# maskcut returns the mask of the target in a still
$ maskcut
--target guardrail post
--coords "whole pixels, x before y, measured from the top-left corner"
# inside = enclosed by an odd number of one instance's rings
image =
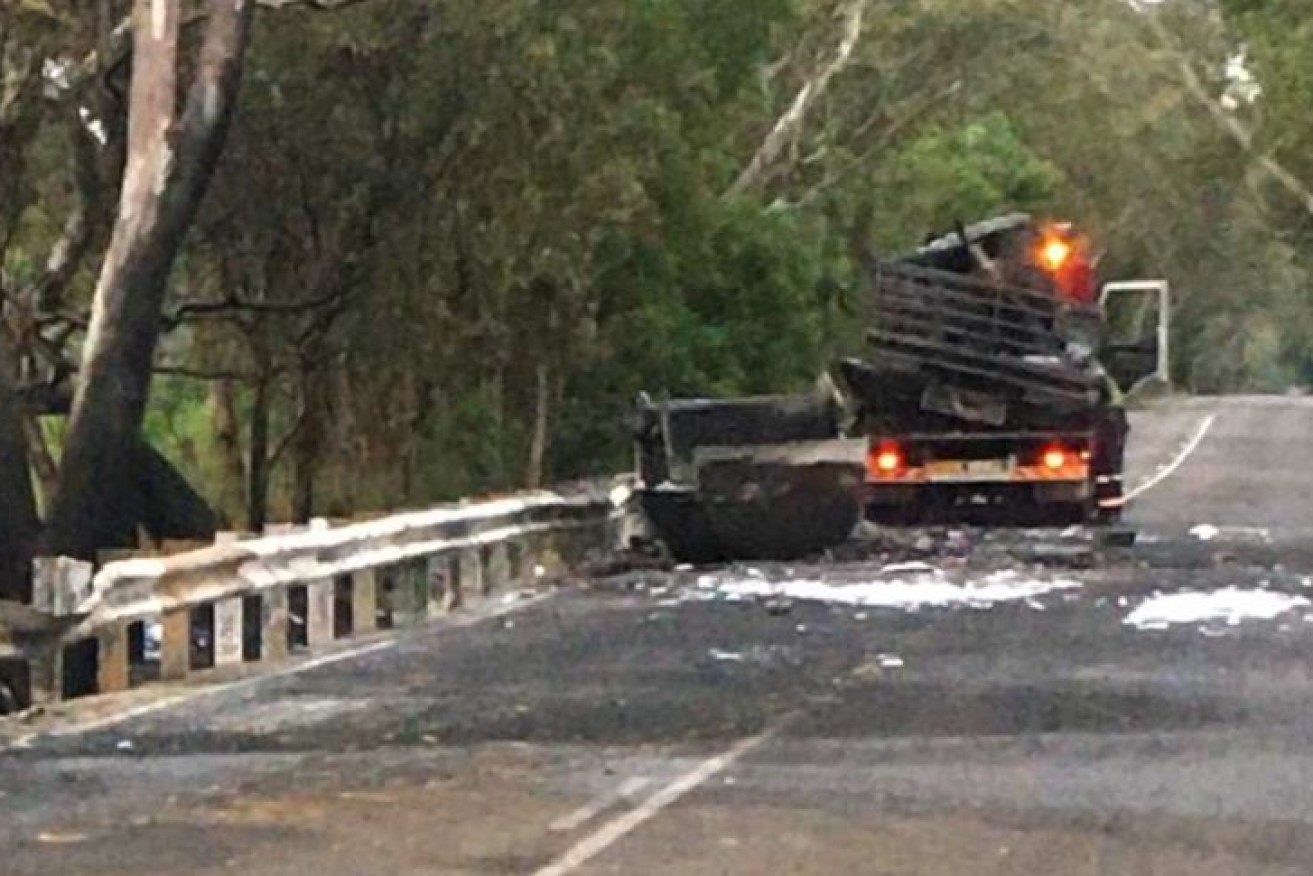
[[[276,587],[265,591],[262,595],[261,610],[262,614],[260,655],[262,660],[277,660],[286,658],[289,652],[289,637],[288,630],[290,615],[287,591],[285,587]]]
[[[307,645],[312,648],[322,644],[331,643],[334,639],[334,581],[330,578],[312,582],[307,585]]]
[[[377,612],[378,606],[376,569],[369,567],[352,573],[352,619],[353,633],[373,632],[377,627]]]
[[[100,694],[124,691],[130,687],[130,653],[128,629],[126,625],[117,624],[101,631],[97,637],[97,689]]]
[[[553,578],[559,576],[563,570],[564,566],[551,533],[536,533],[526,537],[524,541],[522,575],[527,583],[535,582],[543,578]]]
[[[394,627],[413,626],[421,623],[426,619],[428,611],[427,600],[427,584],[424,580],[424,565],[410,561],[392,566],[389,572],[392,585],[391,590]]]
[[[28,666],[30,700],[32,705],[48,705],[63,699],[63,646],[58,643],[54,643],[32,654]]]
[[[467,603],[472,599],[478,599],[484,595],[481,558],[479,549],[475,548],[461,550],[458,554],[456,561],[456,579],[459,590],[459,599],[462,604]]]
[[[567,570],[568,566],[563,557],[560,539],[549,533],[545,535],[537,559],[542,571],[542,577],[552,580],[560,578]]]
[[[555,540],[554,545],[560,556],[562,565],[567,569],[572,568],[578,563],[584,560],[591,547],[592,535],[588,527],[575,527],[555,534]]]
[[[214,663],[216,667],[241,664],[243,659],[244,610],[242,597],[235,597],[217,602],[214,606]]]
[[[427,612],[430,619],[445,615],[460,606],[459,592],[454,588],[454,577],[452,571],[452,558],[448,555],[439,554],[428,557],[426,564],[427,600]]]
[[[164,680],[180,680],[187,676],[191,667],[190,656],[191,644],[190,639],[191,621],[190,610],[185,607],[168,610],[164,614],[162,620],[162,631],[160,677]]]
[[[533,579],[533,566],[531,558],[531,551],[527,539],[521,538],[508,543],[508,550],[510,566],[510,573],[513,581],[521,585],[526,585],[531,583]]]
[[[72,613],[78,604],[89,595],[95,568],[93,564],[64,557],[38,557],[33,560],[33,608],[61,616]]]
[[[627,505],[611,516],[607,523],[606,548],[626,550],[638,538],[650,537],[649,529],[643,516],[635,511],[631,506]]]
[[[563,573],[570,568],[575,567],[584,562],[597,548],[601,547],[605,540],[605,530],[595,525],[575,527],[555,533],[553,544],[557,552],[558,572]]]
[[[484,585],[486,592],[494,592],[505,588],[511,580],[511,565],[507,543],[502,540],[489,546],[487,564],[484,576]]]

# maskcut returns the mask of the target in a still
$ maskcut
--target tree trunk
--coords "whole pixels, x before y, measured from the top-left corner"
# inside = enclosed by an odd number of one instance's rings
[[[31,560],[39,527],[28,461],[26,441],[22,426],[25,414],[12,386],[12,364],[6,339],[0,335],[0,598],[28,602],[31,598]]]
[[[238,85],[254,3],[241,0],[207,0],[203,43],[181,117],[177,118],[178,39],[182,0],[135,0],[133,16],[134,51],[129,110],[128,153],[118,215],[97,286],[62,463],[61,482],[47,530],[47,551],[93,560],[99,548],[133,545],[136,523],[157,515],[144,505],[150,494],[135,488],[142,473],[134,470],[135,452],[146,405],[166,283],[179,248],[199,206],[222,149]]]
[[[302,362],[298,377],[298,391],[300,395],[300,423],[292,444],[293,470],[292,521],[301,524],[307,523],[314,515],[315,500],[314,496],[315,474],[322,446],[323,424],[322,395],[319,391],[319,384],[308,362]]]
[[[244,488],[246,481],[246,467],[243,459],[239,420],[236,409],[234,385],[230,379],[213,381],[210,386],[211,415],[216,448],[219,457],[221,481],[219,505],[225,518],[232,523],[238,520],[244,507]]]
[[[254,388],[249,435],[248,476],[246,495],[246,525],[249,532],[260,533],[266,524],[271,462],[269,455],[270,388],[269,378],[261,378]]]
[[[180,539],[202,541],[212,540],[219,524],[218,516],[208,504],[165,457],[143,440],[138,440],[132,450],[129,467],[135,472],[135,482],[131,488],[140,496],[139,503],[142,513],[139,522],[149,535],[158,542],[167,539]]]
[[[551,401],[551,386],[549,369],[546,362],[540,362],[536,369],[535,410],[528,462],[525,478],[526,489],[538,489],[542,485],[548,438],[549,416],[549,409]]]
[[[23,423],[29,450],[29,462],[36,476],[40,489],[41,507],[48,509],[53,501],[58,488],[58,465],[48,445],[38,417],[29,409],[25,414]]]

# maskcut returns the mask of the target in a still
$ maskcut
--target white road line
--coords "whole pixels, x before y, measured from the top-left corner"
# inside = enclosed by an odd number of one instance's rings
[[[573,846],[550,864],[536,871],[532,876],[564,876],[577,870],[583,865],[669,806],[777,735],[785,722],[781,722],[773,728],[741,741],[723,753],[708,759],[650,796],[636,808],[611,820]]]
[[[548,828],[554,832],[567,832],[575,830],[618,802],[636,795],[653,781],[651,778],[639,776],[628,779],[615,789],[597,797],[593,800],[570,813],[554,821]]]
[[[1125,505],[1152,489],[1170,477],[1191,457],[1201,444],[1213,426],[1218,416],[1217,414],[1210,414],[1202,422],[1196,432],[1173,460],[1147,480],[1138,485],[1132,490],[1118,499],[1101,502],[1102,507],[1114,508]]]
[[[209,696],[244,689],[277,679],[293,676],[327,666],[395,648],[404,639],[390,639],[320,656],[236,681],[193,689],[82,723],[35,732],[18,738],[6,745],[0,745],[0,750],[30,748],[33,743],[42,738],[60,738],[93,732]],[[433,626],[431,633],[454,628],[462,628],[524,610],[551,597],[555,591],[551,591],[497,607],[489,611],[454,617],[447,622]]]

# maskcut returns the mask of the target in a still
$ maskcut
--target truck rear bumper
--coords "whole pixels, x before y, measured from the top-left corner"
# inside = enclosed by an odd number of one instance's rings
[[[1046,505],[1091,502],[1094,497],[1094,489],[1088,480],[1059,481],[1051,480],[1039,481],[955,482],[941,480],[910,482],[868,482],[865,487],[865,501],[868,506],[902,506],[928,502],[944,505],[963,504],[997,504],[1015,501]]]

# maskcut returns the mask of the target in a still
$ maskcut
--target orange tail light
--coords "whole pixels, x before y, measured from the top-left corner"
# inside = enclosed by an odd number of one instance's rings
[[[889,477],[899,473],[905,468],[905,459],[900,449],[895,444],[885,443],[871,447],[867,461],[869,473],[876,477]]]
[[[1052,446],[1045,449],[1041,457],[1044,467],[1050,471],[1059,471],[1066,467],[1068,460],[1068,454],[1066,450],[1059,446]]]

